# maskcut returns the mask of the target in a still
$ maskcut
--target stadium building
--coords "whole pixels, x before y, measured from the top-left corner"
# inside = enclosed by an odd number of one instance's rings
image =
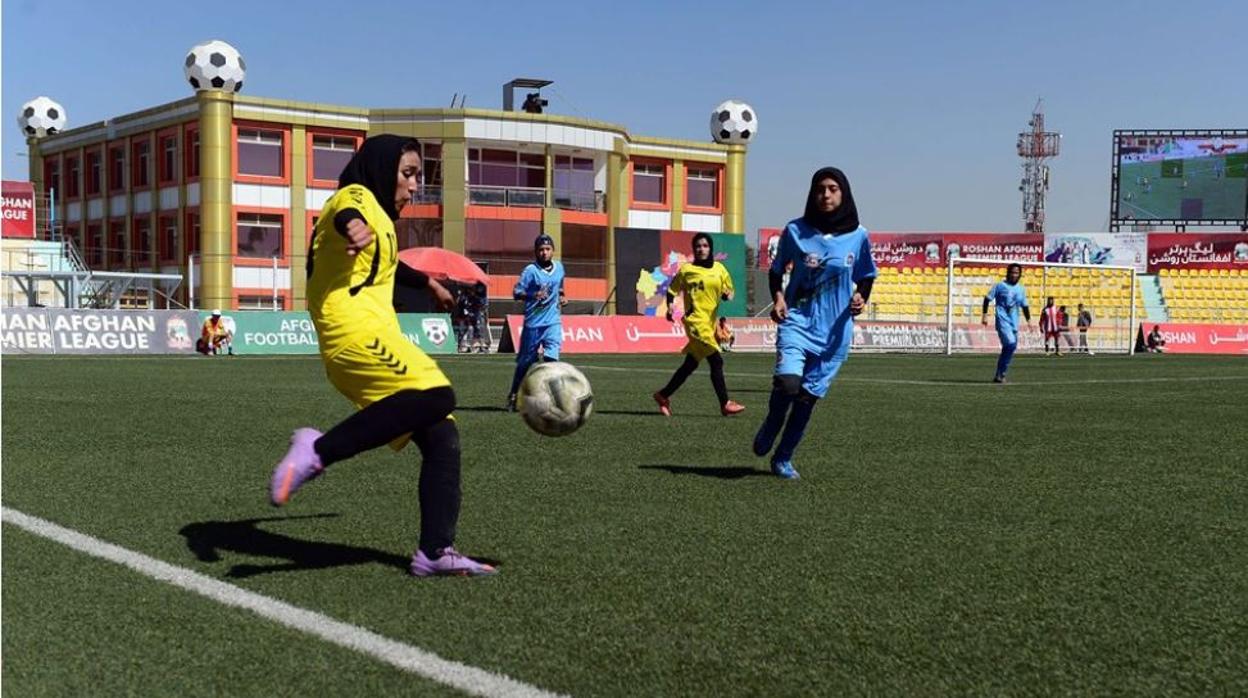
[[[542,113],[540,96],[531,91],[523,109],[511,109],[514,89],[538,90],[547,82],[519,80],[505,86],[504,109],[428,108],[372,109],[252,97],[239,94],[246,64],[228,44],[213,42],[193,48],[187,57],[187,78],[197,90],[195,96],[68,130],[54,127],[65,111],[45,98],[28,104],[20,121],[28,134],[30,177],[36,193],[46,196],[52,237],[66,240],[75,264],[91,270],[184,276],[176,301],[202,307],[303,309],[304,267],[311,230],[320,210],[335,189],[338,174],[366,136],[385,133],[416,137],[423,143],[424,189],[403,211],[398,230],[401,247],[438,246],[464,254],[489,270],[491,298],[507,298],[522,266],[532,260],[532,241],[540,232],[551,235],[568,272],[568,297],[615,309],[617,228],[722,233],[744,231],[745,142],[753,136],[750,126],[714,132],[715,141],[699,142],[639,135],[612,123]]]

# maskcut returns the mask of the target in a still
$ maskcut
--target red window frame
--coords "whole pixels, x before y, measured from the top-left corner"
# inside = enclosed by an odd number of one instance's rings
[[[627,173],[629,185],[630,208],[640,210],[671,211],[671,198],[673,167],[673,161],[654,158],[637,157],[629,160]],[[636,164],[664,166],[663,199],[661,203],[636,200],[636,193],[634,168]]]
[[[236,121],[232,123],[231,136],[233,181],[243,183],[267,184],[274,185],[289,186],[291,182],[291,127],[267,122]],[[256,175],[239,173],[238,139],[240,130],[255,130],[280,133],[282,141],[281,165],[282,171],[281,176]]]
[[[316,179],[314,175],[315,171],[315,161],[314,138],[318,136],[327,136],[349,138],[354,139],[354,149],[357,153],[363,141],[363,136],[360,132],[340,129],[316,128],[318,129],[308,129],[306,133],[306,156],[307,162],[306,183],[309,187],[337,189],[338,183],[336,179],[332,180]]]

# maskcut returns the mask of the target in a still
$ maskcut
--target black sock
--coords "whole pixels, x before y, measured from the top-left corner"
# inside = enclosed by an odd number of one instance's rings
[[[314,447],[324,467],[363,452],[386,444],[405,434],[417,434],[444,420],[455,409],[455,396],[453,390],[448,386],[424,391],[409,390],[401,391],[372,404],[339,423],[315,442]]]
[[[421,529],[419,547],[430,559],[437,559],[444,548],[453,545],[461,506],[461,453],[459,436],[454,420],[446,419],[413,436],[422,454],[422,462],[419,480],[419,493]]]
[[[729,397],[724,374],[724,362],[721,354],[715,353],[708,357],[707,361],[710,367],[712,384],[713,386],[721,407],[729,401]]]
[[[669,397],[676,392],[696,369],[699,362],[691,355],[686,354],[684,361],[672,376],[667,385],[658,392],[665,397]]]

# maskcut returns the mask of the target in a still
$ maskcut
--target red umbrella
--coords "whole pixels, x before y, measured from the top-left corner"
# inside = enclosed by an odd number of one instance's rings
[[[399,251],[398,260],[440,281],[448,280],[467,285],[480,283],[488,285],[489,277],[477,264],[466,257],[457,253],[437,247],[418,247]]]

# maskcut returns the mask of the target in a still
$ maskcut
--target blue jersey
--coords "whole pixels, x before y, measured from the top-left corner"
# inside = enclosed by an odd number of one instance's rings
[[[799,218],[789,223],[783,232],[771,267],[772,273],[783,273],[788,265],[793,263],[785,296],[789,316],[780,326],[780,332],[806,351],[818,354],[845,354],[852,341],[853,324],[849,309],[854,283],[877,276],[878,272],[872,256],[868,232],[862,226],[851,232],[834,235],[822,233]]]
[[[1001,280],[988,293],[987,298],[995,303],[996,313],[996,326],[998,331],[1017,332],[1019,309],[1025,307],[1029,307],[1026,296],[1026,291],[1021,281],[1013,286]]]
[[[563,287],[565,274],[563,265],[558,261],[553,261],[553,268],[548,271],[533,263],[526,266],[513,290],[513,295],[524,301],[524,327],[544,327],[560,323],[560,297]],[[544,296],[540,301],[537,297],[540,291],[546,291]]]

